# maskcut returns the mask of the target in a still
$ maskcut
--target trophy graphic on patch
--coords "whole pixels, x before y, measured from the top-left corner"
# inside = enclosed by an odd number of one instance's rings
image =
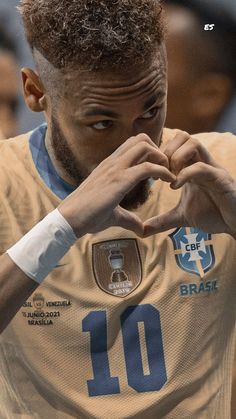
[[[124,265],[124,256],[120,249],[119,250],[115,249],[117,250],[110,250],[110,253],[108,257],[110,266],[113,270],[113,272],[111,276],[111,282],[121,282],[128,281],[128,277],[124,271],[122,269]]]
[[[137,242],[136,239],[118,239],[116,240],[110,240],[93,244],[92,249],[92,259],[94,276],[99,287],[105,292],[116,297],[126,297],[140,285],[142,281],[142,263]]]

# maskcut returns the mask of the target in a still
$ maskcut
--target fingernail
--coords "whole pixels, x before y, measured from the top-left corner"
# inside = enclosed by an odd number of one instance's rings
[[[170,187],[173,189],[178,189],[179,185],[178,181],[171,183]]]

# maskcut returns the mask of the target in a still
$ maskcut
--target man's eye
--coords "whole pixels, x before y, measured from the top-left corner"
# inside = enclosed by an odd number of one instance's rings
[[[156,116],[157,113],[159,109],[160,108],[157,107],[153,108],[145,113],[144,113],[140,119],[150,119]]]
[[[105,121],[101,121],[96,123],[92,125],[92,129],[93,128],[97,130],[104,130],[108,128],[112,125],[112,121],[108,120],[103,120]]]

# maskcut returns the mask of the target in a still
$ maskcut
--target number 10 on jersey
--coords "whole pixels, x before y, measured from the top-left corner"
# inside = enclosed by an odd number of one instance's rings
[[[158,391],[163,387],[167,380],[159,311],[151,305],[137,305],[128,307],[123,313],[120,318],[125,358],[125,364],[128,382],[129,386],[139,393],[143,392]],[[120,393],[119,377],[111,377],[109,363],[107,343],[107,318],[106,311],[92,311],[83,319],[83,332],[90,332],[90,341],[91,359],[94,378],[87,381],[89,396],[96,396],[107,395]],[[138,325],[141,323],[144,325],[146,347],[149,370],[150,374],[144,374],[142,359],[142,352]]]

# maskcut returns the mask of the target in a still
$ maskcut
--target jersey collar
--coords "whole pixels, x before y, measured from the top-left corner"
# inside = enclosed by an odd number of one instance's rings
[[[29,142],[30,149],[35,166],[40,176],[49,189],[56,195],[63,200],[77,188],[71,185],[62,179],[58,174],[50,158],[45,145],[45,137],[47,128],[47,124],[42,124],[33,131],[30,137]]]

